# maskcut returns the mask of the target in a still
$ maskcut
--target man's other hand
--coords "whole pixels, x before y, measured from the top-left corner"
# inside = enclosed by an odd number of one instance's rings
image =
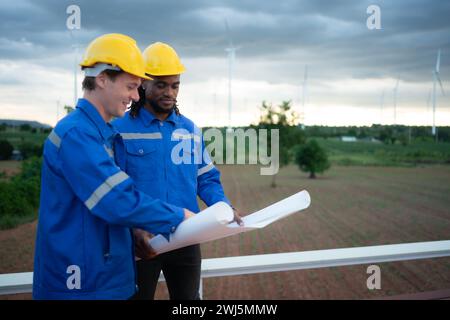
[[[145,260],[150,259],[156,256],[157,254],[154,250],[149,244],[149,240],[154,237],[154,235],[144,230],[140,229],[133,229],[133,233],[135,241],[135,255],[140,258]]]

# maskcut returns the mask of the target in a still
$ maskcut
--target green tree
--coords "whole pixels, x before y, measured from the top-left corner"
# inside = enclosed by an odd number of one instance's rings
[[[11,156],[14,148],[13,147],[7,140],[0,140],[0,160],[6,160],[10,159]]]
[[[348,136],[352,136],[356,137],[357,135],[357,133],[356,128],[352,128],[348,130],[347,133]]]
[[[41,171],[42,161],[42,157],[33,156],[29,159],[22,162],[20,174],[12,177],[11,182],[16,185],[16,190],[26,197],[27,201],[35,208],[39,207],[40,184]]]
[[[397,139],[393,130],[389,127],[386,127],[382,129],[379,134],[379,140],[386,144],[395,144],[395,142]]]
[[[330,163],[327,155],[324,149],[314,140],[310,140],[309,142],[304,145],[301,145],[296,148],[296,153],[295,160],[301,171],[310,173],[309,178],[313,179],[316,178],[316,173],[322,173],[326,170],[330,168]]]
[[[295,123],[299,116],[292,110],[291,101],[283,101],[280,105],[276,107],[263,101],[261,109],[261,115],[258,127],[264,129],[268,129],[268,140],[271,141],[271,129],[279,129],[279,168],[285,166],[291,162],[292,155],[290,149],[295,145],[304,143],[305,139],[305,134]],[[276,187],[276,175],[272,175],[271,187]],[[271,146],[268,142],[268,153],[272,154]]]
[[[40,178],[42,158],[33,157],[30,159],[22,162],[21,172],[17,175],[13,176],[9,181],[0,181],[0,229],[11,228],[32,218],[34,218],[39,206],[40,182]]]
[[[29,131],[31,130],[31,126],[28,124],[21,124],[20,127],[20,131]]]
[[[18,148],[20,151],[24,159],[27,159],[34,156],[38,157],[42,155],[43,149],[43,145],[39,145],[31,142],[25,141],[20,144]]]
[[[66,105],[64,107],[64,108],[66,111],[68,115],[70,113],[75,110],[74,109],[72,106]]]

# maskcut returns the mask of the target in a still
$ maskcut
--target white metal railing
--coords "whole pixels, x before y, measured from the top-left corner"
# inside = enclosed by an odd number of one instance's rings
[[[440,241],[422,242],[387,245],[347,248],[283,253],[216,258],[203,260],[201,277],[203,278],[238,275],[271,272],[317,268],[398,261],[432,258],[450,256],[450,240]],[[33,273],[29,272],[22,273],[0,274],[0,295],[31,292]],[[164,281],[162,274],[159,281]]]

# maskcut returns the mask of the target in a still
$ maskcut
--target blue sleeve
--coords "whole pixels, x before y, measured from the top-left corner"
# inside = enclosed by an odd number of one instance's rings
[[[210,157],[208,152],[205,148],[204,142],[202,137],[201,142],[202,146],[199,150],[203,150],[201,160],[202,158],[201,162],[198,166],[198,172],[197,181],[198,189],[197,193],[201,200],[204,201],[207,206],[210,206],[220,201],[223,201],[231,205],[230,201],[228,199],[225,195],[220,179],[220,172],[214,165]]]
[[[172,232],[184,220],[184,210],[180,208],[151,197],[141,192],[136,189],[131,178],[117,166],[105,150],[101,141],[97,138],[74,128],[63,137],[59,152],[62,172],[76,195],[92,213],[111,224],[142,228],[154,234],[162,234],[166,236]]]

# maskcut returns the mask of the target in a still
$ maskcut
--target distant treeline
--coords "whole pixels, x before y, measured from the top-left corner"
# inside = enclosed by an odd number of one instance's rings
[[[331,127],[327,126],[307,126],[305,129],[306,136],[311,137],[317,137],[328,138],[346,136],[352,136],[361,139],[375,138],[387,144],[402,143],[406,143],[411,140],[430,141],[435,141],[436,137],[431,134],[431,126],[416,126],[394,125],[381,125],[375,124],[371,126],[364,126],[360,127],[356,126]],[[443,142],[450,142],[450,127],[446,126],[447,127],[437,127],[437,140]]]
[[[18,121],[17,124],[11,124],[5,123],[0,122],[0,131],[15,130],[21,131],[23,132],[28,131],[34,133],[50,133],[52,129],[51,127],[38,126],[33,124],[32,122],[28,123],[22,123]]]
[[[11,127],[20,127],[20,126],[25,124],[33,128],[51,128],[51,126],[36,121],[24,120],[3,119],[2,119],[0,119],[0,125],[3,125]]]

